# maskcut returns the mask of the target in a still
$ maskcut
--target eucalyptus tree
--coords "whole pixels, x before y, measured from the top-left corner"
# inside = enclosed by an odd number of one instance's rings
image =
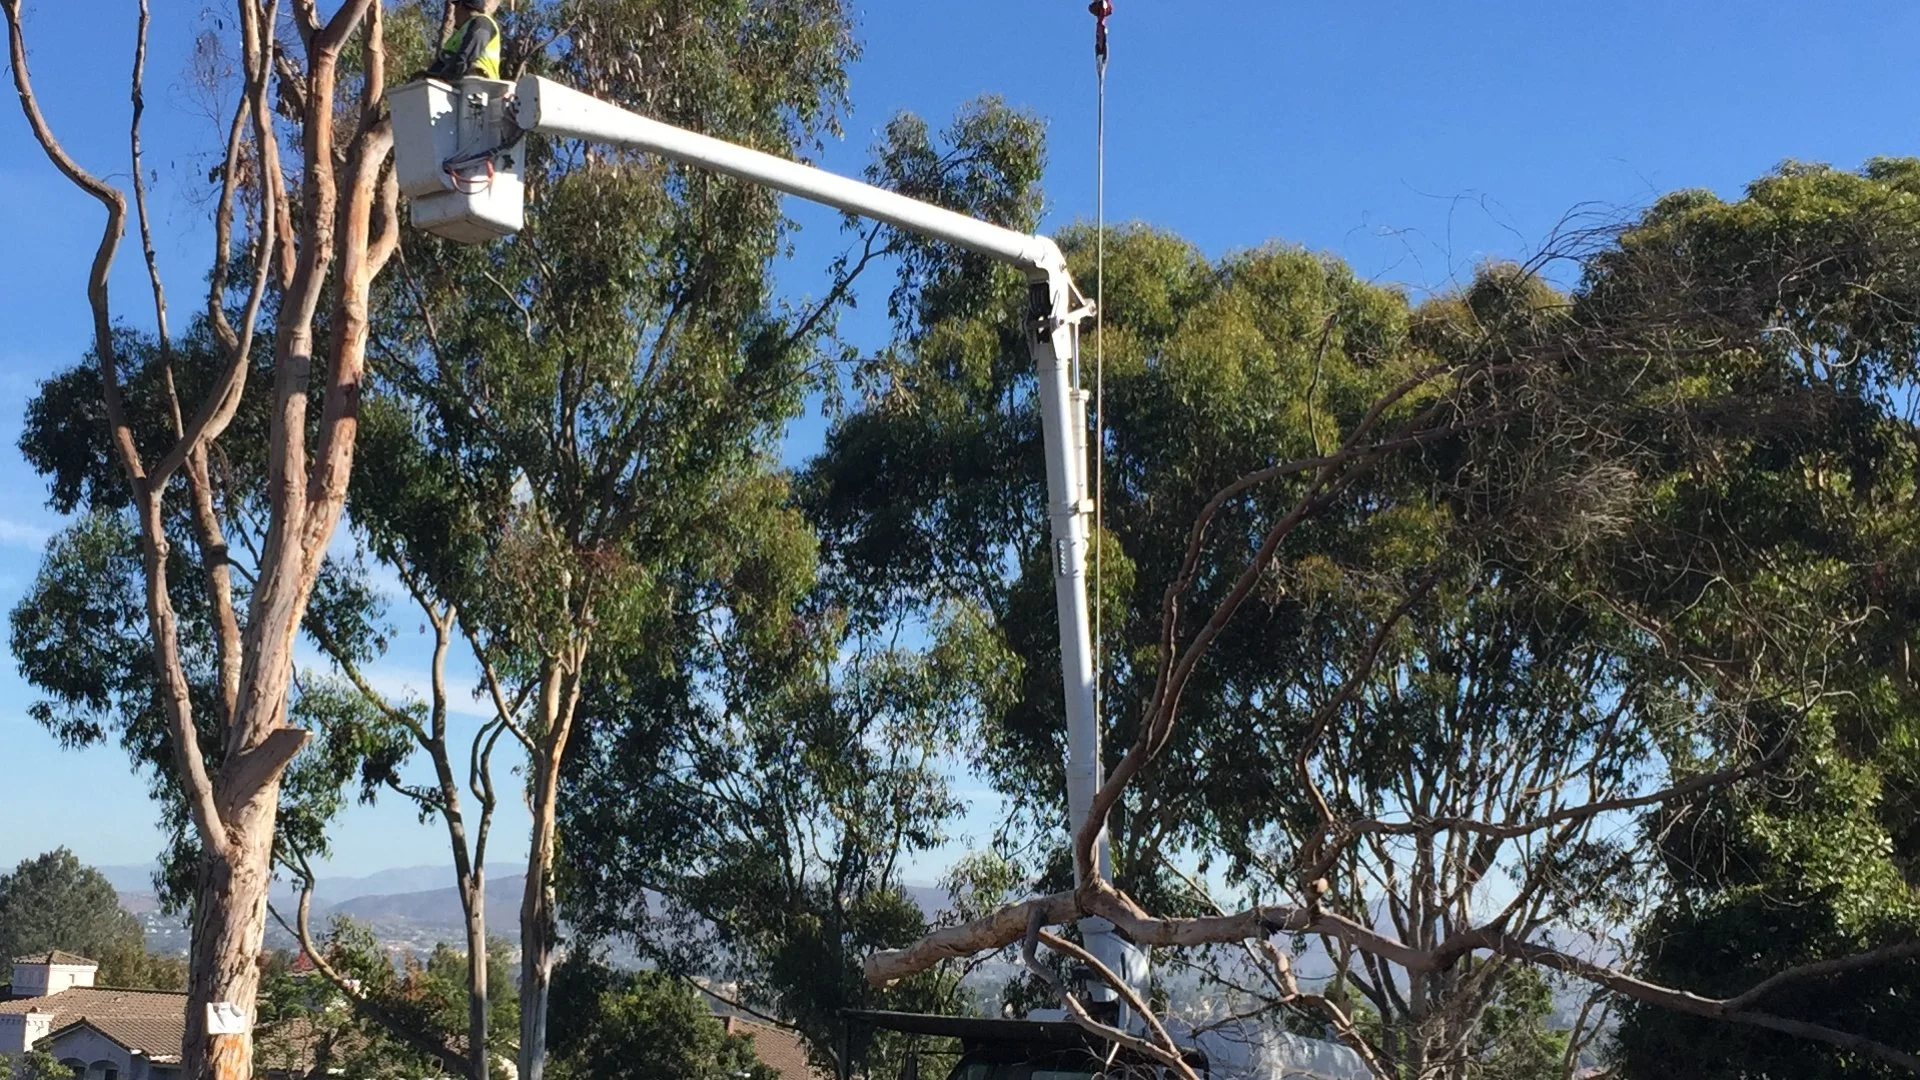
[[[471,654],[493,717],[470,748],[446,744],[443,682],[410,728],[435,762],[436,780],[413,793],[448,825],[469,931],[471,1045],[486,1044],[484,941],[484,843],[496,787],[489,766],[500,744],[521,751],[533,826],[521,912],[519,1075],[537,1080],[544,1066],[548,989],[557,941],[555,894],[564,763],[584,724],[627,724],[599,695],[617,695],[628,677],[679,679],[786,647],[790,608],[811,573],[812,541],[787,503],[777,464],[777,440],[834,358],[826,340],[845,289],[837,278],[820,300],[787,306],[773,299],[770,272],[786,228],[776,198],[751,186],[569,143],[540,141],[528,149],[528,228],[509,240],[470,249],[411,234],[378,298],[363,439],[383,465],[358,477],[350,509],[374,556],[394,567],[437,628],[436,668],[456,641]],[[720,3],[533,3],[506,18],[508,70],[539,72],[650,115],[785,155],[802,154],[834,129],[852,45],[847,14],[836,0],[792,0],[748,6]],[[384,702],[383,714],[406,713],[405,703]],[[474,803],[461,806],[462,776]]]
[[[1606,558],[1610,590],[1696,683],[1747,685],[1805,709],[1780,768],[1767,785],[1703,794],[1648,823],[1666,880],[1657,914],[1642,930],[1646,977],[1712,996],[1739,991],[1784,965],[1833,964],[1830,978],[1768,989],[1769,1007],[1913,1051],[1920,1006],[1920,822],[1920,705],[1910,664],[1917,596],[1914,391],[1920,315],[1920,161],[1875,160],[1856,172],[1791,164],[1753,183],[1739,200],[1686,191],[1661,200],[1591,264],[1580,305],[1645,367],[1645,385],[1619,426],[1646,458],[1671,464]],[[1624,1075],[1882,1076],[1897,1070],[1858,1047],[1836,1054],[1775,1032],[1739,1032],[1637,1006],[1628,1011],[1619,1042]]]
[[[1777,989],[1920,952],[1891,923],[1863,954],[1761,956],[1752,975],[1709,998],[1621,970],[1632,958],[1578,949],[1577,929],[1647,914],[1657,850],[1626,830],[1795,776],[1856,684],[1841,663],[1860,608],[1809,602],[1836,573],[1802,561],[1799,581],[1729,539],[1693,558],[1699,477],[1715,475],[1723,434],[1746,440],[1788,415],[1820,421],[1819,402],[1743,375],[1800,327],[1789,315],[1849,305],[1865,314],[1812,362],[1845,370],[1866,341],[1902,342],[1898,280],[1881,306],[1822,258],[1910,200],[1890,196],[1808,242],[1791,265],[1830,292],[1771,306],[1711,294],[1724,228],[1677,241],[1637,229],[1591,248],[1583,287],[1562,297],[1521,271],[1489,269],[1466,291],[1420,305],[1357,282],[1334,261],[1274,248],[1208,261],[1173,239],[1135,228],[1108,238],[1103,427],[1095,446],[1103,501],[1098,552],[1110,776],[1088,821],[1069,823],[1082,851],[1102,824],[1113,830],[1119,880],[1014,905],[868,961],[876,985],[1022,939],[1033,925],[1098,913],[1149,947],[1245,942],[1262,951],[1267,1000],[1316,1015],[1383,1076],[1463,1075],[1483,1064],[1462,1056],[1515,963],[1559,971],[1646,1006],[1779,1033],[1911,1069],[1919,1059],[1904,1037],[1768,1007]],[[870,371],[870,404],[838,425],[806,488],[837,582],[856,611],[967,602],[986,615],[1004,651],[1040,673],[1052,641],[1030,388],[1011,311],[954,264],[919,266],[896,297],[900,340]],[[1027,835],[1059,835],[1057,690],[1035,673],[1006,708],[983,708],[981,766],[1030,816]],[[1274,934],[1321,940],[1336,960],[1329,985],[1305,984]],[[1216,870],[1242,889],[1237,911],[1208,911],[1186,874]],[[1755,583],[1736,603],[1699,603],[1715,583],[1706,565]],[[1618,272],[1649,252],[1666,256],[1669,278]],[[1816,427],[1805,442],[1850,446],[1844,427]],[[1352,1011],[1352,990],[1372,999],[1376,1038]],[[1092,253],[1084,233],[1069,251],[1082,278]],[[1072,943],[1042,930],[1040,940],[1076,958]],[[1764,458],[1790,476],[1808,463]],[[1710,295],[1660,291],[1684,282]]]
[[[231,113],[221,165],[210,175],[213,235],[203,319],[212,364],[199,386],[178,381],[165,292],[151,242],[140,134],[148,11],[140,4],[129,86],[133,110],[128,160],[89,166],[70,155],[44,115],[32,81],[20,0],[3,3],[12,80],[35,141],[54,167],[104,209],[103,228],[86,288],[92,315],[92,380],[82,395],[120,473],[102,500],[132,541],[141,645],[151,670],[143,706],[166,732],[165,774],[197,849],[192,957],[183,1063],[187,1077],[252,1075],[251,1025],[282,777],[308,739],[289,719],[294,642],[339,521],[354,460],[371,284],[397,249],[397,190],[385,168],[393,137],[379,105],[385,88],[382,4],[348,0],[324,14],[313,0],[236,3],[237,65],[213,76]],[[129,410],[129,380],[140,374],[114,324],[132,310],[113,304],[108,281],[131,211],[142,236],[157,334],[152,383],[164,425],[142,428]],[[225,449],[242,436],[232,423],[251,379],[263,379],[260,498],[244,508],[226,500],[220,484]],[[258,544],[241,581],[232,560],[236,516],[251,513]],[[190,641],[181,613],[190,593],[205,612],[206,642]],[[241,1017],[236,1031],[209,1031],[210,1005],[231,1004]],[[196,550],[198,578],[181,578],[177,547]],[[208,663],[204,694],[196,691],[191,651]],[[262,311],[276,313],[269,333],[259,333]],[[102,176],[129,176],[130,195]],[[350,50],[367,59],[360,66],[342,66]]]

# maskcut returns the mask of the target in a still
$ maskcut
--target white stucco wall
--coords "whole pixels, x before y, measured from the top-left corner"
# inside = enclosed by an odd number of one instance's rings
[[[45,996],[76,987],[89,987],[95,985],[96,966],[91,965],[45,964],[15,963],[12,967],[12,993],[16,998]]]
[[[19,1054],[24,1052],[36,1042],[50,1034],[52,1013],[29,1013],[25,1014],[0,1014],[0,1054]]]
[[[65,1033],[43,1047],[56,1058],[66,1062],[86,1063],[85,1080],[144,1080],[148,1080],[146,1058],[134,1054],[89,1028],[83,1027]]]

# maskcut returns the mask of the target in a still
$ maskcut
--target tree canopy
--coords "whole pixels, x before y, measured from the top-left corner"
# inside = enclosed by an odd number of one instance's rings
[[[1304,988],[1281,954],[1267,999],[1322,1017],[1386,1075],[1463,1068],[1517,961],[1623,982],[1552,945],[1642,931],[1609,947],[1627,970],[1728,1000],[1772,975],[1884,945],[1896,950],[1854,978],[1907,980],[1913,887],[1898,857],[1911,791],[1911,701],[1904,672],[1909,379],[1912,350],[1909,164],[1879,161],[1857,174],[1789,166],[1733,205],[1690,193],[1669,198],[1620,232],[1567,237],[1584,275],[1571,294],[1550,288],[1529,268],[1486,267],[1469,287],[1419,303],[1357,282],[1334,260],[1274,247],[1210,262],[1172,238],[1139,227],[1108,238],[1099,592],[1110,766],[1122,776],[1112,827],[1123,903],[1084,892],[1075,903],[1159,941],[1193,941],[1211,902],[1191,875],[1228,883],[1268,927],[1294,920],[1334,958],[1334,986]],[[1040,840],[1041,882],[1063,888],[1057,693],[1044,660],[1054,646],[1031,386],[1011,306],[953,284],[967,269],[951,262],[905,282],[896,347],[873,365],[866,405],[837,425],[802,487],[849,607],[879,613],[965,602],[985,614],[991,644],[1027,666],[1013,699],[972,695],[982,717],[976,763],[1025,816],[1012,838]],[[1760,885],[1784,857],[1802,890],[1830,881],[1829,901],[1759,889],[1837,937],[1778,953],[1725,935],[1745,962],[1709,986],[1690,967],[1716,955],[1675,933],[1709,895]],[[1782,1039],[1815,1058],[1879,1039],[1879,1062],[1908,1056],[1904,1006],[1853,1013],[1806,996],[1741,997],[1779,1037],[1732,1033],[1722,1012],[1670,1021],[1751,1045]],[[1687,1003],[1651,993],[1635,1003],[1631,1025]],[[1012,914],[971,924],[982,943],[1004,942]],[[1342,982],[1361,992],[1371,1040],[1346,1009]],[[887,956],[868,969],[879,980],[919,968]],[[1064,238],[1084,277],[1085,233]]]
[[[153,955],[147,950],[142,923],[122,907],[113,885],[97,870],[81,863],[70,850],[62,848],[19,863],[10,873],[0,874],[0,964],[22,956],[60,949],[98,962],[95,979],[101,985],[137,988],[181,989],[185,982],[184,964],[179,959]]]
[[[553,1073],[560,1080],[612,1077],[628,1078],[683,1077],[689,1080],[779,1080],[780,1073],[758,1060],[750,1036],[731,1034],[697,989],[679,978],[659,972],[615,972],[583,954],[574,954],[556,972],[554,1002]]]

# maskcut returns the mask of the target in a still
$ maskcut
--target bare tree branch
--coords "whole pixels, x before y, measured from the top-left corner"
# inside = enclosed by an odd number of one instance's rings
[[[1694,1015],[1778,1031],[1826,1043],[1920,1072],[1920,1056],[1850,1033],[1749,1008],[1754,1000],[1787,981],[1854,970],[1920,955],[1920,943],[1904,943],[1840,961],[1822,961],[1781,972],[1742,995],[1718,1000],[1651,983],[1522,939],[1495,924],[1460,932],[1427,949],[1405,944],[1341,916],[1294,906],[1262,906],[1227,916],[1153,919],[1122,894],[1096,879],[1075,893],[1057,894],[1010,907],[973,922],[935,932],[906,949],[872,954],[864,964],[868,980],[882,986],[928,968],[940,960],[1011,945],[1025,936],[1027,920],[1035,914],[1047,924],[1058,925],[1083,915],[1104,916],[1133,942],[1144,946],[1185,947],[1265,940],[1275,934],[1318,933],[1417,974],[1447,970],[1474,953],[1484,951],[1571,975],[1636,1000]]]

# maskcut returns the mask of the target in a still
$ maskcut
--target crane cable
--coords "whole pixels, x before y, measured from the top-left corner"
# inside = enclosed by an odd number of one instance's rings
[[[1104,657],[1101,614],[1103,606],[1104,487],[1105,430],[1104,425],[1104,295],[1106,85],[1108,54],[1108,19],[1114,12],[1113,0],[1092,0],[1088,10],[1096,19],[1095,52],[1097,76],[1096,189],[1095,358],[1094,523],[1093,659],[1094,673],[1094,717],[1101,718],[1103,705]]]

